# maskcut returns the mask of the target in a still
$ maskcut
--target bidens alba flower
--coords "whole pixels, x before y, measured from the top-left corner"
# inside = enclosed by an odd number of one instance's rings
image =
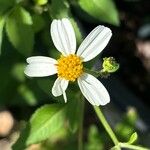
[[[32,77],[42,77],[57,74],[58,76],[52,88],[52,95],[57,96],[63,95],[65,102],[67,102],[66,92],[65,92],[68,86],[69,81],[73,82],[77,79],[78,84],[81,91],[85,97],[91,104],[96,106],[103,105],[109,103],[110,99],[109,95],[107,91],[100,81],[93,76],[89,74],[84,72],[83,63],[89,61],[97,56],[105,47],[108,43],[112,35],[111,31],[109,28],[102,26],[98,26],[93,30],[91,32],[85,39],[81,44],[76,53],[76,42],[75,33],[73,27],[68,19],[65,18],[61,20],[53,20],[50,31],[53,42],[58,51],[62,54],[58,60],[48,57],[40,56],[36,56],[27,58],[27,62],[28,64],[25,70],[25,75]]]

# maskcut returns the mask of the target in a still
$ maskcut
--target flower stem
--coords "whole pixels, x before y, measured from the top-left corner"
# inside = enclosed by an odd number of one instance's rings
[[[105,118],[100,108],[101,107],[95,106],[93,106],[94,109],[100,121],[109,135],[115,145],[118,145],[119,143],[119,142],[116,136],[111,128]]]
[[[90,74],[91,74],[97,78],[97,77],[106,78],[111,74],[103,69],[100,71],[90,70],[86,68],[84,68],[84,71]]]
[[[80,121],[78,134],[78,150],[83,150],[83,126],[84,112],[84,99],[82,98],[80,105],[81,103],[80,108],[81,108]]]
[[[120,147],[122,148],[126,148],[136,150],[150,150],[150,149],[139,146],[134,145],[130,145],[126,143],[119,143]]]

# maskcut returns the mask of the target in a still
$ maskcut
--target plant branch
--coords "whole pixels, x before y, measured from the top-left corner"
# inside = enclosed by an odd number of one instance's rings
[[[100,108],[101,107],[95,106],[93,106],[94,109],[100,121],[109,135],[115,145],[118,145],[119,143],[119,142],[116,136],[111,128],[105,118]]]
[[[150,150],[150,149],[139,146],[127,144],[128,143],[119,143],[120,147],[122,148],[126,148],[136,150]]]

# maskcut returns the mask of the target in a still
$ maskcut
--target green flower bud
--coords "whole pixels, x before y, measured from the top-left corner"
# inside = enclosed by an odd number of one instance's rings
[[[113,57],[107,57],[109,58],[106,57],[102,59],[104,60],[102,65],[103,67],[103,71],[106,72],[111,73],[115,72],[119,69],[119,65]]]
[[[48,0],[34,0],[35,4],[40,6],[43,5],[47,4]]]

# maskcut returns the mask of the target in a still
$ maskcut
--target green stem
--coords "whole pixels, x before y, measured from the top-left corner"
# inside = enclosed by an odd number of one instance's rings
[[[79,122],[80,122],[79,126],[78,137],[78,150],[83,150],[83,126],[84,112],[84,100],[83,97],[80,104],[82,105],[80,105],[81,111],[80,118]]]
[[[89,68],[84,68],[84,71],[88,73],[94,75],[92,76],[99,77],[100,76],[100,72],[93,70],[87,69]]]
[[[91,74],[97,78],[97,77],[106,78],[111,74],[109,73],[103,69],[100,71],[90,70],[86,68],[84,68],[84,71],[90,74]]]
[[[119,142],[116,136],[109,125],[104,116],[100,108],[101,107],[95,106],[93,106],[96,113],[100,121],[109,135],[115,145],[118,145],[119,143]]]
[[[119,143],[120,147],[122,148],[126,148],[136,150],[150,150],[150,149],[139,146],[134,145],[130,145],[126,143]]]

